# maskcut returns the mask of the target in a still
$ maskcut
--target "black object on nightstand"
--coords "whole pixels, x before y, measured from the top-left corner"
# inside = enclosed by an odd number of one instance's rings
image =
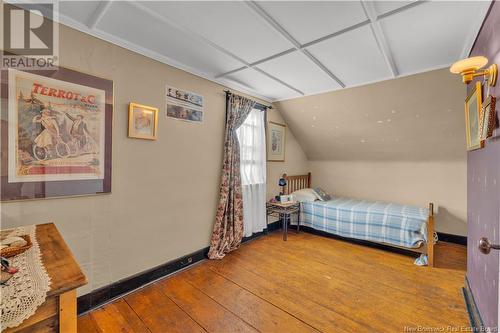
[[[266,204],[267,218],[267,222],[269,222],[269,217],[275,217],[279,218],[282,222],[283,228],[283,240],[286,241],[287,239],[287,234],[288,224],[291,220],[291,216],[296,213],[297,217],[297,232],[301,231],[300,230],[300,202],[281,203],[277,202],[276,203],[268,202]]]

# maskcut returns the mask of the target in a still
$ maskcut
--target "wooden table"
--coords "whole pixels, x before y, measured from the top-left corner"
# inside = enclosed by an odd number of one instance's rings
[[[51,288],[47,295],[46,301],[38,308],[34,315],[27,319],[17,327],[4,330],[5,333],[20,332],[24,333],[31,332],[52,332],[77,333],[77,325],[76,289],[86,284],[87,280],[68,247],[53,223],[36,225],[36,237],[40,247],[43,262],[48,274],[51,279]]]
[[[269,216],[278,218],[282,221],[283,229],[283,240],[285,241],[287,240],[288,222],[291,222],[291,214],[297,214],[297,233],[300,229],[300,202],[291,202],[282,204],[278,202],[274,203],[274,202],[266,202],[267,220],[267,224]]]

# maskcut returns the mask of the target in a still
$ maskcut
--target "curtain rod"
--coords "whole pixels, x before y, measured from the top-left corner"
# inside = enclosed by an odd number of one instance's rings
[[[256,102],[256,105],[262,107],[269,109],[273,109],[273,108],[270,104],[269,106],[258,102]],[[227,96],[234,94],[229,90],[224,90]]]

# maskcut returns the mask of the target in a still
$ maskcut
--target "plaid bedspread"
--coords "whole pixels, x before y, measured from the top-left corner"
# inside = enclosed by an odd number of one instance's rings
[[[300,224],[316,229],[346,237],[371,241],[380,242],[411,248],[419,247],[420,243],[426,240],[427,230],[428,209],[413,206],[379,202],[374,202],[336,197],[329,201],[301,202]]]

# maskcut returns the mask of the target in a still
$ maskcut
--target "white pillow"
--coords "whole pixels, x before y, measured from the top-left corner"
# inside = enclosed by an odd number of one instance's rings
[[[293,192],[292,194],[293,198],[294,201],[303,202],[313,202],[317,200],[318,198],[317,194],[315,193],[313,189],[309,188],[305,188],[305,189],[298,190]]]

